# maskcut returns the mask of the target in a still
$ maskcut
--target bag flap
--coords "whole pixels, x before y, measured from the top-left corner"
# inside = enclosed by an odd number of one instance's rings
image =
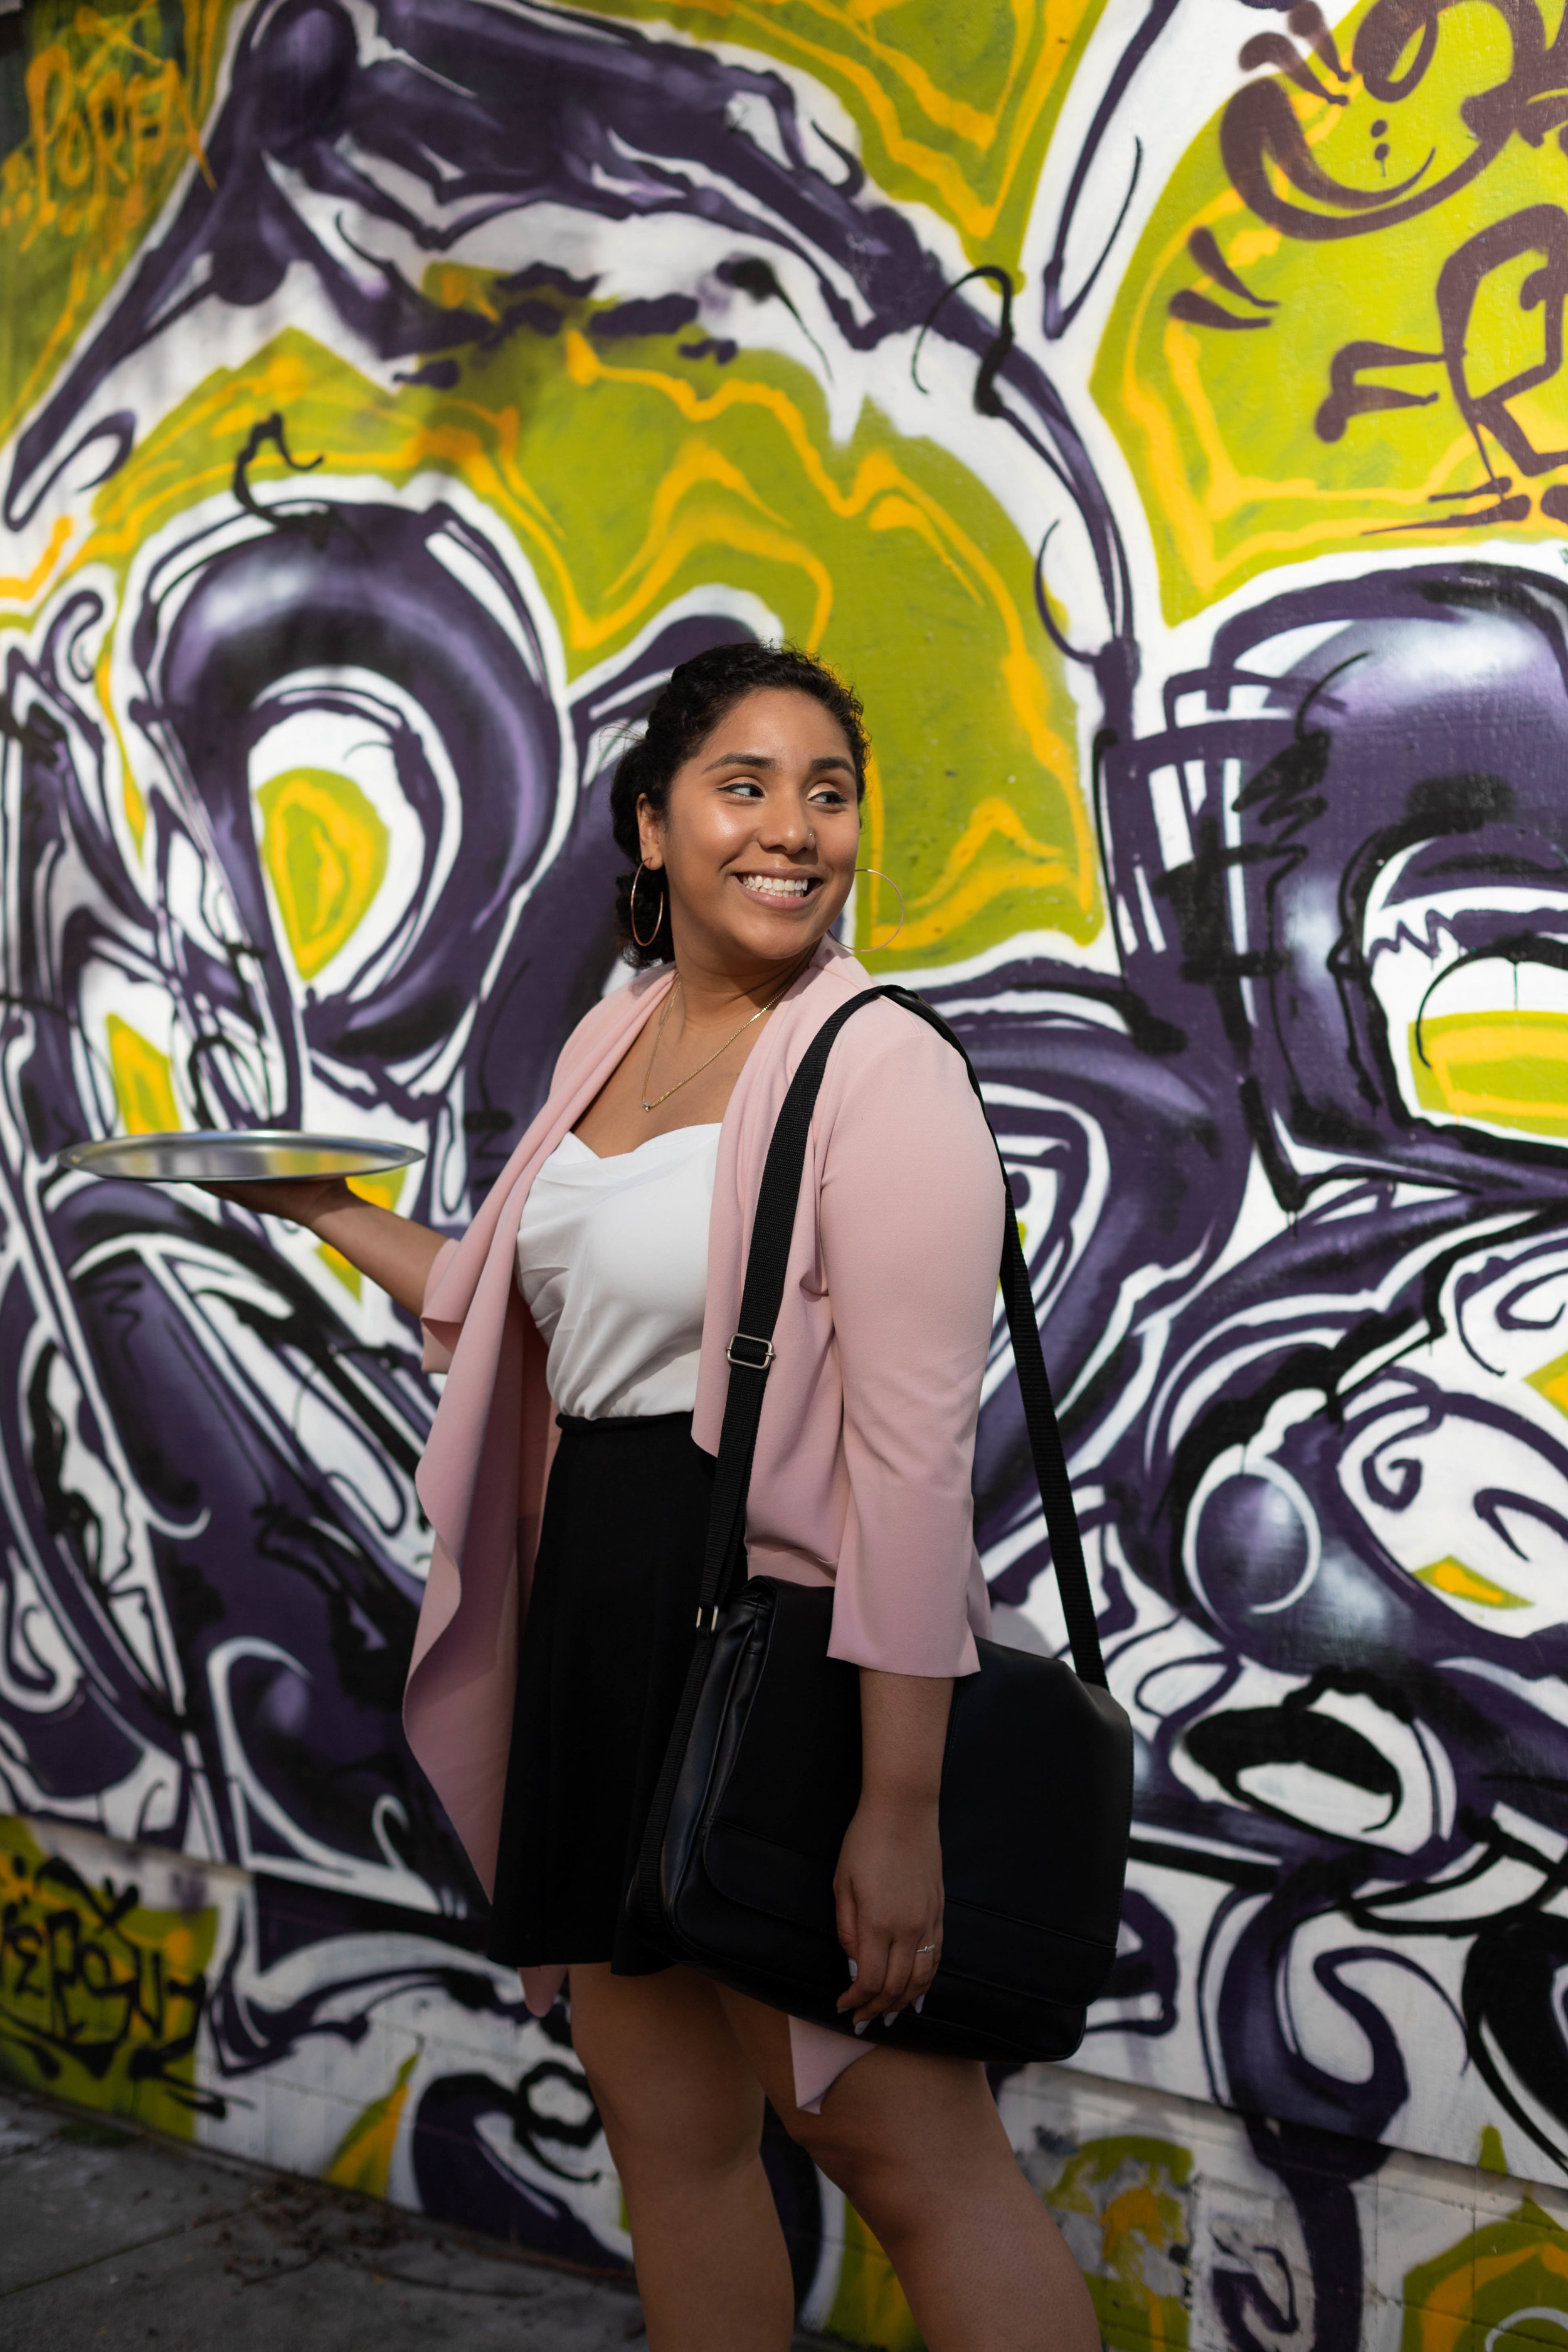
[[[1087,1938],[950,1900],[944,1914],[942,1966],[982,1981],[1026,1995],[1068,2001],[1092,2000],[1101,1990],[1114,1958],[1115,1942]],[[830,1873],[816,1859],[789,1851],[721,1820],[713,1823],[703,1844],[702,1864],[717,1892],[730,1901],[837,1941],[836,1910]]]

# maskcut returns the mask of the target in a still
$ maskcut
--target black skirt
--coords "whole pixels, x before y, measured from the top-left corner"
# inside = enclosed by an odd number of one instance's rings
[[[620,1974],[651,1974],[668,1963],[628,1927],[624,1901],[690,1659],[714,1462],[692,1442],[690,1415],[587,1422],[560,1417],[561,1441],[549,1476],[539,1549],[520,1647],[517,1700],[503,1810],[488,1957],[514,1967],[609,1961]]]

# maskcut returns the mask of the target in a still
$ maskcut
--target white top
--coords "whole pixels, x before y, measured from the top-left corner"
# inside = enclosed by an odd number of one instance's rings
[[[517,1244],[518,1285],[546,1347],[548,1390],[558,1412],[582,1419],[634,1418],[694,1410],[707,1288],[709,1230],[720,1128],[718,1123],[683,1128],[651,1139],[629,1153],[604,1159],[569,1132],[536,1175],[521,1219]]]

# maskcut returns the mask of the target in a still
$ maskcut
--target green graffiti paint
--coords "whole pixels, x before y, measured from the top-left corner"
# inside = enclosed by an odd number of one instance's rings
[[[1483,2346],[1568,2346],[1568,2233],[1528,2197],[1510,2216],[1483,2227],[1405,2275],[1403,2291],[1405,2311],[1400,2352],[1482,2352]]]
[[[1188,2341],[1189,2185],[1193,2168],[1192,2151],[1175,2142],[1136,2135],[1119,2135],[1085,2142],[1042,2192],[1087,2276],[1104,2342],[1116,2352],[1183,2352]]]
[[[959,457],[931,441],[910,440],[868,403],[847,443],[834,443],[822,394],[805,371],[769,353],[745,353],[726,367],[681,356],[671,338],[616,341],[606,357],[582,329],[586,311],[552,337],[527,331],[472,362],[457,390],[383,389],[306,336],[285,330],[242,368],[216,373],[163,419],[92,500],[91,522],[47,587],[92,564],[122,572],[150,535],[199,501],[226,494],[250,428],[274,413],[286,417],[291,451],[323,462],[309,478],[323,493],[337,477],[378,476],[401,491],[421,476],[458,479],[513,531],[555,614],[569,677],[616,653],[678,598],[717,581],[759,596],[788,636],[820,650],[855,681],[877,728],[877,760],[868,795],[866,861],[891,876],[905,898],[905,925],[884,965],[949,964],[1024,934],[1047,932],[1087,944],[1104,920],[1092,829],[1077,768],[1075,712],[1060,661],[1034,613],[1031,557],[1015,525]],[[863,938],[890,938],[892,895],[867,882],[858,908]],[[274,498],[287,474],[269,448],[248,469],[253,496]],[[450,307],[473,297],[468,275],[444,266],[432,280]],[[127,765],[126,795],[134,824],[139,799]]]
[[[404,2060],[388,2092],[368,2105],[345,2132],[326,2166],[323,2178],[338,2186],[382,2198],[388,2196],[392,2163],[412,2076],[422,2053],[416,2049]]]
[[[352,937],[374,898],[386,872],[389,835],[371,802],[352,778],[315,768],[296,768],[268,782],[257,795],[263,823],[262,856],[275,896],[282,927],[301,978],[313,979]]]
[[[1508,456],[1509,482],[1489,499],[1494,446],[1462,414],[1447,365],[1439,286],[1447,261],[1495,228],[1557,198],[1550,156],[1524,136],[1479,158],[1467,116],[1473,94],[1508,79],[1511,38],[1500,16],[1474,11],[1398,84],[1374,89],[1353,69],[1330,95],[1286,74],[1274,83],[1321,174],[1311,201],[1281,206],[1280,220],[1259,218],[1226,170],[1228,96],[1194,138],[1168,179],[1124,273],[1093,367],[1092,393],[1133,467],[1155,551],[1166,617],[1179,621],[1277,568],[1339,552],[1367,561],[1387,546],[1408,551],[1474,533],[1544,544],[1554,559],[1563,538],[1560,488],[1535,499],[1520,484],[1521,457]],[[1542,367],[1534,265],[1522,251],[1488,268],[1463,323],[1464,378],[1510,404],[1504,430],[1529,442],[1528,478],[1553,470],[1542,453],[1563,443],[1563,376]],[[1452,188],[1437,201],[1377,209],[1388,185],[1376,141],[1385,135],[1402,169]],[[1350,59],[1373,0],[1363,0],[1333,24],[1338,53]]]
[[[833,93],[853,121],[869,173],[879,186],[900,200],[930,206],[959,231],[971,259],[1016,268],[1047,144],[1082,52],[1102,13],[1103,0],[1068,0],[1060,7],[1021,0],[1005,8],[955,8],[946,0],[908,0],[900,6],[822,5],[820,0],[590,0],[608,13],[679,29],[689,37],[739,44],[807,75]]]
[[[845,2237],[837,2293],[825,2326],[827,2334],[853,2344],[879,2347],[881,2352],[923,2352],[923,2343],[888,2258],[877,2239],[853,2208],[844,2208]]]
[[[236,0],[185,0],[176,7],[156,0],[101,11],[68,0],[32,0],[22,15],[22,50],[16,60],[26,133],[0,161],[0,440],[67,362],[95,310],[121,278],[182,173],[194,164],[210,179],[201,132],[216,93]]]
[[[144,1906],[133,1876],[89,1884],[64,1856],[47,1853],[22,1821],[0,1821],[0,2074],[21,2085],[180,2136],[191,2136],[204,2096],[196,2085],[196,2048],[218,1928],[217,1910],[200,1903],[184,1911]]]

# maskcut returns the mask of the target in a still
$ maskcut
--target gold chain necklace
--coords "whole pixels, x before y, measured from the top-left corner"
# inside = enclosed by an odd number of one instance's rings
[[[706,1060],[651,1101],[647,1098],[647,1092],[658,1046],[677,992],[682,984],[679,973],[666,1000],[656,1032],[647,1064],[640,1101],[644,1113],[651,1113],[674,1093],[709,1068],[745,1030],[763,1018],[775,1007],[808,961],[809,956],[797,964],[775,996],[755,1012]]]

